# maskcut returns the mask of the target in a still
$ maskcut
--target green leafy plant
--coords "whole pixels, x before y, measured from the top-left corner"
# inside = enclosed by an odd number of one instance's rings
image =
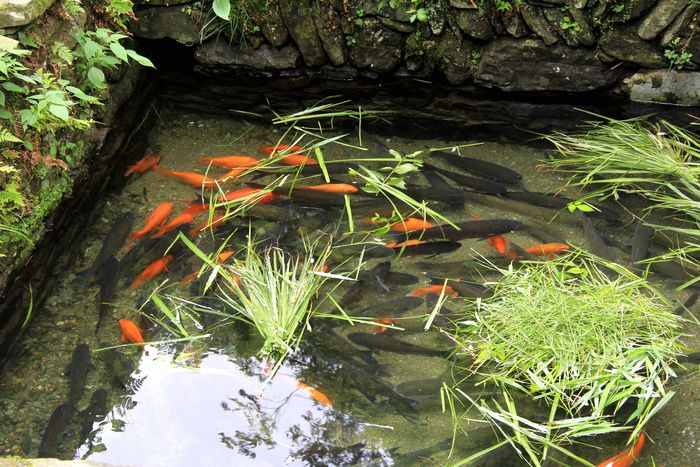
[[[103,89],[107,87],[106,79],[103,69],[114,69],[121,63],[128,63],[131,58],[142,66],[155,67],[148,58],[142,56],[133,50],[125,48],[120,42],[128,36],[116,33],[104,28],[99,28],[94,31],[84,31],[73,36],[79,45],[74,53],[76,60],[76,68],[83,78],[85,86],[89,89]]]
[[[476,312],[469,310],[452,337],[463,351],[474,356],[474,364],[463,367],[466,374],[481,376],[481,384],[494,384],[502,389],[502,401],[476,401],[458,388],[453,395],[466,399],[488,420],[494,423],[530,464],[539,466],[546,456],[547,449],[554,449],[576,460],[589,464],[562,446],[586,436],[625,430],[631,431],[630,439],[635,439],[648,421],[674,394],[665,387],[675,374],[672,368],[682,350],[680,343],[680,318],[673,314],[670,304],[645,281],[620,266],[593,258],[580,251],[573,251],[554,260],[541,263],[528,263],[520,269],[511,268],[501,270],[503,277],[494,285],[493,296],[476,302]],[[518,400],[533,399],[546,404],[545,413],[549,410],[549,419],[544,423],[532,419]],[[614,270],[617,275],[612,280],[602,269]]]
[[[561,21],[560,26],[563,30],[567,30],[570,29],[577,33],[581,30],[581,28],[577,21],[572,20],[569,16],[564,16]]]
[[[212,35],[220,33],[224,27],[228,27],[228,34],[231,41],[241,41],[245,39],[246,34],[253,33],[259,31],[259,26],[255,25],[254,17],[262,14],[266,11],[267,5],[267,0],[214,0],[211,11],[215,15],[203,25],[201,32],[202,40]],[[216,26],[215,22],[217,19],[226,21],[224,26]]]
[[[669,68],[681,70],[692,60],[693,54],[686,51],[688,41],[684,46],[680,47],[680,38],[678,37],[672,40],[664,51],[664,55],[669,61]]]
[[[127,30],[127,24],[130,19],[134,18],[133,7],[133,2],[130,0],[106,0],[105,11],[112,21],[123,30]]]

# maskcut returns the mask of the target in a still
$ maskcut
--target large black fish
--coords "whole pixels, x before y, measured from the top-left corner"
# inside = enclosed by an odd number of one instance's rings
[[[416,262],[412,264],[431,278],[438,277],[444,278],[455,277],[460,277],[470,273],[484,274],[494,270],[492,264],[496,266],[507,266],[511,261],[501,256],[491,256],[480,260],[470,259],[462,261],[444,262],[440,263],[424,262]]]
[[[448,190],[440,190],[432,186],[428,187],[414,184],[407,183],[403,191],[414,199],[423,201],[428,200],[433,200],[442,202],[453,205],[461,205],[465,203],[465,198],[461,191],[452,189]]]
[[[472,281],[454,280],[447,280],[447,285],[457,291],[461,297],[478,298],[483,298],[490,297],[492,293],[491,289],[481,284]],[[445,281],[441,279],[432,279],[430,284],[441,285],[445,283]]]
[[[341,365],[337,371],[337,375],[341,380],[344,386],[354,388],[363,394],[371,402],[375,402],[378,395],[386,398],[390,404],[401,410],[407,410],[414,411],[416,402],[399,394],[391,387],[363,369],[350,365]]]
[[[423,242],[401,246],[396,246],[392,249],[404,256],[427,255],[436,255],[448,253],[455,251],[462,246],[459,242],[447,240],[439,240],[437,241]]]
[[[381,334],[357,333],[348,333],[347,338],[354,343],[366,347],[371,350],[384,351],[403,354],[409,354],[441,357],[446,358],[450,356],[452,352],[451,350],[442,350],[429,348],[399,340],[392,337]]]
[[[431,164],[424,163],[422,168],[427,169],[423,172],[432,171],[437,172],[459,184],[460,186],[470,188],[475,191],[484,193],[495,194],[501,194],[506,193],[507,189],[505,186],[495,182],[478,178],[472,177],[440,168]]]
[[[384,317],[398,317],[413,309],[417,308],[423,301],[420,297],[403,296],[394,299],[374,304],[359,311],[353,312],[353,315]]]
[[[104,265],[109,259],[117,253],[123,244],[131,230],[134,220],[134,214],[126,212],[118,216],[109,232],[106,235],[101,248],[93,263],[88,270],[85,271],[85,278],[91,280],[98,276]]]
[[[583,225],[584,232],[589,250],[595,255],[613,262],[616,260],[613,251],[609,248],[601,234],[599,233],[592,220],[591,220],[580,210],[576,209],[574,212],[580,219]]]
[[[93,367],[90,360],[90,351],[88,345],[84,343],[79,343],[75,348],[72,354],[71,362],[66,368],[65,373],[69,378],[69,397],[67,402],[75,405],[79,400],[85,386],[88,371]]]
[[[82,425],[80,433],[80,440],[83,444],[88,438],[93,429],[94,423],[107,414],[107,391],[100,388],[93,393],[89,406],[79,414],[82,419]]]
[[[38,457],[43,458],[49,458],[56,457],[59,444],[63,435],[70,423],[74,414],[75,409],[73,403],[67,402],[56,407],[49,419],[40,445],[38,451]]]
[[[630,255],[630,257],[633,267],[639,267],[637,263],[646,259],[647,259],[651,240],[655,230],[651,227],[645,224],[640,219],[635,229],[632,241],[632,245]]]
[[[132,360],[117,349],[108,349],[100,352],[102,358],[108,371],[116,382],[118,382],[121,387],[127,387],[132,373],[135,371],[135,366]],[[104,343],[100,343],[100,347],[106,347],[110,344]]]
[[[561,210],[567,209],[570,204],[576,202],[573,199],[561,196],[556,196],[542,193],[525,191],[509,191],[502,196],[511,199],[537,206]],[[621,217],[621,213],[615,210],[596,203],[589,203],[596,209],[587,213],[592,217],[596,217],[604,219],[609,222],[619,224]]]
[[[544,243],[555,243],[568,244],[568,242],[549,227],[548,229],[540,228],[529,224],[524,226],[524,229],[526,232],[539,240]]]
[[[685,302],[678,306],[673,312],[675,314],[679,316],[683,314],[687,310],[693,306],[694,306],[700,296],[700,293],[696,292],[688,297]]]
[[[345,307],[353,304],[361,300],[370,288],[378,288],[388,293],[390,290],[384,281],[385,276],[388,274],[391,268],[391,264],[388,260],[378,264],[369,270],[359,272],[357,280],[343,296],[340,300],[340,305]]]
[[[95,329],[95,334],[97,334],[102,321],[109,313],[113,307],[111,303],[115,294],[119,278],[119,261],[112,256],[105,262],[102,273],[100,276],[100,300],[98,318]]]
[[[430,157],[440,158],[470,173],[501,182],[506,183],[518,183],[522,180],[522,176],[518,173],[506,167],[479,159],[438,151],[430,152]]]
[[[408,237],[413,239],[418,238],[425,240],[430,239],[446,239],[455,241],[467,238],[485,238],[522,229],[524,224],[521,221],[512,219],[485,219],[481,220],[472,220],[455,223],[457,229],[448,224],[432,227],[423,231],[407,232]]]

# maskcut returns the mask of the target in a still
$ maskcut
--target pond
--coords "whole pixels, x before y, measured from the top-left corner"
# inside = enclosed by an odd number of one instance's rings
[[[174,202],[173,214],[186,209],[199,191],[164,173],[149,171],[131,176],[123,189],[96,202],[99,214],[81,247],[84,256],[67,270],[67,259],[55,268],[56,289],[35,314],[22,345],[22,352],[10,363],[0,383],[0,454],[36,457],[52,412],[76,393],[77,404],[54,454],[61,459],[80,458],[121,465],[446,465],[494,444],[496,437],[488,425],[475,420],[452,446],[453,427],[450,412],[442,409],[438,383],[450,375],[451,362],[438,350],[450,350],[451,341],[437,331],[422,332],[423,319],[405,321],[406,332],[379,329],[377,325],[347,322],[342,319],[312,321],[299,352],[287,359],[271,382],[267,380],[269,363],[257,355],[262,341],[253,327],[204,312],[195,313],[198,325],[181,315],[183,325],[191,335],[207,335],[202,339],[168,342],[179,338],[160,325],[148,327],[144,338],[154,344],[99,350],[120,345],[120,318],[142,323],[140,314],[163,316],[157,308],[146,304],[156,285],[166,280],[167,293],[219,310],[212,294],[200,301],[206,276],[182,285],[181,280],[202,265],[186,248],[174,246],[168,271],[134,289],[128,286],[149,261],[141,258],[120,269],[109,307],[96,332],[103,286],[84,277],[116,220],[128,212],[134,215],[133,231],[143,225],[143,220],[159,203]],[[461,155],[497,163],[522,175],[522,180],[507,189],[575,196],[562,177],[540,167],[546,151],[526,133],[518,143],[466,132],[441,134],[439,122],[418,133],[402,123],[401,115],[388,115],[393,126],[365,124],[361,133],[352,125],[323,132],[325,138],[347,133],[345,145],[329,144],[322,148],[326,161],[388,156],[387,147],[406,155],[417,151],[439,169],[459,172],[446,160],[428,157],[426,148],[458,148]],[[157,123],[148,134],[148,152],[161,155],[160,169],[204,173],[208,168],[197,159],[237,154],[260,157],[260,147],[278,144],[286,128],[237,111],[226,115],[197,112],[171,103],[157,106]],[[391,276],[363,279],[346,303],[347,314],[376,318],[428,316],[432,302],[400,300],[413,290],[429,286],[439,263],[455,263],[480,257],[498,258],[498,252],[483,238],[466,238],[453,248],[422,255],[364,256],[360,265],[360,248],[339,252],[336,261],[346,260],[344,272],[390,266]],[[258,241],[303,251],[301,237],[348,226],[345,207],[280,200],[269,204],[275,208],[197,235],[195,243],[210,254],[238,227],[228,243],[238,256],[251,232]],[[434,200],[425,178],[413,172],[407,176],[439,213],[454,221],[497,218],[516,219],[575,245],[588,247],[581,224],[569,212],[468,191],[466,199],[450,204]],[[677,379],[677,394],[647,428],[650,439],[638,464],[700,465],[696,427],[700,425],[700,386],[696,375]],[[596,219],[596,224],[621,259],[634,229],[619,206],[620,223]],[[374,350],[357,344],[357,335],[390,334],[429,350],[421,352]],[[580,450],[594,464],[620,451],[625,443],[616,437],[592,440],[599,449]],[[501,450],[480,460],[480,465],[523,465],[513,450]],[[654,284],[670,298],[685,301],[691,292],[675,292],[676,282],[654,275]],[[520,230],[507,234],[508,239],[524,247],[544,242],[533,230]],[[255,174],[227,182],[226,191],[244,188],[246,182],[269,183],[275,176]],[[355,229],[370,230],[372,210],[353,209]],[[90,362],[76,360],[74,348],[85,342],[91,351]],[[340,301],[353,285],[341,283],[335,295]],[[301,181],[306,185],[324,183],[320,174]],[[684,341],[692,351],[700,345],[694,335]],[[124,263],[127,246],[122,244],[115,255]],[[460,307],[460,298],[448,298],[446,308]],[[211,166],[210,173],[220,177],[227,170]],[[84,383],[68,383],[83,370]],[[350,181],[345,172],[331,176],[338,181]],[[75,364],[68,377],[63,373],[72,358]],[[394,238],[386,234],[373,236],[386,243]],[[292,144],[293,135],[285,136],[282,143]],[[463,277],[478,278],[464,270]],[[460,193],[457,184],[445,182]]]

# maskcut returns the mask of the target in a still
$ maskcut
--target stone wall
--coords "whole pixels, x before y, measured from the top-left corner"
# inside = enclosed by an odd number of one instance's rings
[[[138,20],[132,24],[135,36],[152,39],[170,38],[196,48],[195,57],[201,68],[209,71],[240,70],[266,75],[307,75],[346,80],[362,77],[380,78],[387,74],[430,80],[444,80],[453,85],[469,83],[505,91],[581,92],[607,90],[625,93],[634,100],[700,104],[700,77],[695,71],[700,65],[699,0],[423,0],[424,21],[415,18],[410,0],[394,2],[374,0],[246,0],[242,11],[230,25],[215,18],[208,2],[191,3],[184,0],[141,0],[136,9]],[[243,41],[231,40],[232,32],[245,31]],[[679,58],[673,62],[666,56],[673,53]]]

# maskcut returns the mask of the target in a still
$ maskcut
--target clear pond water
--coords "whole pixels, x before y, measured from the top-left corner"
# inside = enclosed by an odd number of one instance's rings
[[[210,337],[200,340],[148,345],[142,353],[136,346],[117,349],[135,365],[124,388],[105,365],[105,352],[98,352],[100,345],[120,345],[117,319],[141,320],[138,311],[158,282],[169,281],[169,292],[186,298],[196,292],[193,285],[178,285],[180,279],[200,266],[193,257],[175,257],[169,272],[133,291],[128,287],[138,269],[122,270],[113,310],[95,334],[100,298],[99,285],[86,283],[80,272],[91,265],[116,217],[128,211],[136,216],[135,229],[158,203],[175,202],[174,214],[186,208],[185,200],[195,199],[195,190],[174,179],[151,171],[130,180],[121,192],[109,195],[99,206],[100,215],[82,246],[84,257],[68,271],[62,264],[55,268],[57,286],[42,308],[36,310],[19,354],[8,367],[0,382],[0,454],[35,457],[50,415],[69,395],[68,379],[63,372],[77,343],[86,342],[93,352],[86,385],[77,404],[78,411],[86,408],[94,391],[100,388],[107,390],[107,414],[90,427],[88,440],[80,438],[84,415],[76,412],[58,447],[57,456],[64,459],[82,458],[118,465],[169,466],[222,465],[445,465],[493,444],[490,429],[478,421],[469,425],[470,438],[458,437],[450,459],[452,424],[450,414],[442,412],[437,388],[427,383],[422,393],[401,383],[445,377],[451,364],[441,357],[375,352],[373,366],[364,367],[358,353],[364,350],[341,337],[353,332],[378,332],[370,325],[349,326],[340,320],[308,331],[309,339],[298,354],[287,360],[271,383],[266,384],[265,362],[255,354],[261,342],[253,329],[230,321],[219,327],[219,317],[201,316],[202,330],[183,320],[191,333],[208,331]],[[205,167],[197,162],[198,157],[257,153],[257,147],[276,144],[284,129],[242,117],[216,118],[167,107],[159,109],[159,122],[149,134],[149,151],[162,155],[160,167],[172,170],[204,172]],[[421,139],[383,134],[363,143],[371,150],[364,152],[345,146],[330,145],[323,149],[328,160],[384,155],[378,141],[405,154],[428,147],[445,148],[478,142],[483,144],[459,149],[462,154],[495,162],[522,173],[524,189],[541,192],[559,192],[566,180],[539,167],[544,152],[530,145],[480,140],[466,133],[462,139],[445,140],[422,133]],[[700,465],[698,437],[700,388],[697,375],[678,377],[675,398],[649,425],[650,439],[640,465],[684,465]],[[457,251],[436,256],[392,258],[390,270],[416,276],[416,284],[389,285],[384,289],[369,284],[360,301],[349,307],[349,312],[370,309],[369,315],[380,318],[391,312],[376,306],[430,283],[416,261],[439,262],[466,260],[479,255],[494,256],[495,250],[482,239],[466,239]],[[434,202],[430,206],[454,220],[501,217],[514,218],[544,228],[577,245],[586,245],[580,224],[565,213],[537,208],[516,212],[470,201],[457,207]],[[260,236],[277,231],[288,243],[297,244],[302,232],[317,232],[342,218],[342,210],[299,209],[302,218],[281,232],[281,223],[258,219],[251,221]],[[400,338],[436,349],[449,349],[450,341],[437,332],[405,332]],[[620,451],[619,439],[594,439],[595,448],[582,451],[594,464]],[[633,226],[612,227],[599,222],[601,230],[619,245],[630,238]],[[522,465],[514,452],[484,460],[482,465]],[[686,299],[688,292],[674,293],[674,284],[659,275],[655,284],[671,298]],[[418,404],[410,411],[385,390],[403,389]],[[297,385],[298,381],[318,389],[330,399],[332,406],[322,404]],[[541,242],[523,231],[506,235],[524,247]],[[157,325],[148,331],[146,340],[166,340],[175,337]],[[204,232],[197,241],[202,248],[214,249],[222,240]],[[694,334],[684,340],[692,351],[700,346]],[[239,251],[246,236],[237,234],[231,246]],[[387,258],[369,259],[362,269],[369,269]],[[423,304],[409,313],[424,316],[429,308]],[[354,219],[359,229],[366,227],[360,214]],[[446,306],[457,309],[460,299],[450,300]],[[233,182],[229,189],[241,188],[241,182]],[[381,390],[372,398],[373,383]],[[358,145],[355,134],[346,140]],[[355,361],[362,373],[350,368]],[[217,176],[226,170],[211,168]],[[307,182],[322,183],[317,176]],[[126,254],[122,246],[118,259]]]

